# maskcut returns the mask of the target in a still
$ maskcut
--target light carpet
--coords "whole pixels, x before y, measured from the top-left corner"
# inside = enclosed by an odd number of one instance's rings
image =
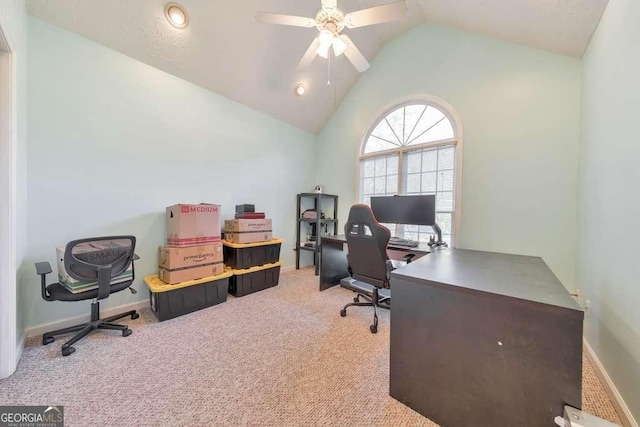
[[[171,320],[159,323],[147,308],[137,320],[124,320],[134,331],[130,338],[106,331],[93,334],[75,345],[76,353],[68,357],[61,357],[60,348],[66,337],[60,337],[50,346],[41,346],[38,338],[29,339],[15,375],[0,382],[0,405],[64,405],[67,426],[251,425],[278,426],[322,425],[329,426],[437,426],[430,421],[389,396],[389,313],[381,309],[378,335],[369,332],[372,315],[371,308],[354,308],[345,319],[338,312],[354,295],[338,287],[318,292],[318,280],[311,269],[282,273],[279,286]],[[584,359],[584,409],[598,416],[621,423],[593,369]]]

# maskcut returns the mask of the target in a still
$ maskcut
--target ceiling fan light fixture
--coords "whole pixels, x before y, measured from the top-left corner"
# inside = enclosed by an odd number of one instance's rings
[[[335,37],[332,45],[335,56],[339,56],[345,52],[347,48],[347,44],[341,39],[339,37]]]
[[[186,10],[180,5],[174,2],[170,2],[165,5],[164,13],[166,18],[171,25],[177,28],[182,29],[187,27],[189,19]]]
[[[334,34],[329,30],[323,29],[325,30],[320,31],[319,40],[322,46],[323,45],[328,45],[330,46],[333,42],[334,38]]]
[[[329,51],[332,45],[332,43],[327,43],[329,44],[321,44],[317,50],[316,53],[320,56],[326,59],[329,55]]]

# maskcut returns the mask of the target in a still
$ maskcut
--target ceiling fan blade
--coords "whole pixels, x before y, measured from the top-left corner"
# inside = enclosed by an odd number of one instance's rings
[[[321,4],[323,9],[336,9],[337,7],[337,0],[321,0]]]
[[[405,0],[402,0],[391,3],[354,12],[346,14],[344,19],[345,23],[348,28],[354,28],[400,20],[407,16],[407,6]]]
[[[316,26],[315,20],[311,18],[297,16],[278,14],[263,12],[257,12],[256,17],[257,21],[263,23],[292,26],[305,27],[310,28]]]
[[[308,49],[299,63],[296,69],[297,72],[303,71],[309,68],[316,57],[316,52],[319,46],[320,46],[320,42],[317,36],[312,42]]]
[[[347,46],[346,51],[345,49],[344,54],[359,72],[361,73],[367,70],[370,65],[368,61],[351,40],[346,34],[341,34],[340,38]]]

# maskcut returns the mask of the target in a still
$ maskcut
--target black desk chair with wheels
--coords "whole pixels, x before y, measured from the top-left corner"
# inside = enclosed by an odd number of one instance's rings
[[[348,248],[348,270],[352,280],[345,279],[341,280],[341,286],[358,293],[353,302],[348,304],[340,312],[342,317],[346,317],[346,309],[351,306],[371,306],[374,310],[374,321],[370,328],[371,333],[377,333],[378,318],[377,313],[377,307],[390,309],[390,292],[389,288],[390,274],[394,267],[387,254],[387,248],[390,238],[390,230],[378,223],[370,207],[363,204],[356,204],[351,207],[348,219],[344,229]],[[408,263],[413,254],[405,258]],[[366,302],[361,302],[361,298]]]
[[[54,336],[79,331],[81,331],[62,346],[62,356],[68,356],[76,350],[72,345],[95,330],[100,329],[120,330],[125,338],[133,332],[125,325],[110,323],[128,316],[134,319],[140,317],[135,310],[117,315],[104,319],[100,319],[99,306],[99,300],[108,298],[110,294],[129,288],[132,293],[137,293],[131,287],[135,277],[135,272],[132,261],[139,259],[134,253],[136,240],[134,236],[110,236],[76,240],[69,242],[66,246],[64,256],[64,267],[68,276],[76,280],[88,282],[97,282],[97,288],[77,293],[72,292],[60,283],[46,284],[46,275],[52,272],[49,262],[40,262],[35,264],[37,272],[41,277],[41,285],[42,297],[45,301],[74,301],[93,300],[91,307],[91,321],[86,323],[50,332],[44,334],[42,340],[43,345],[47,345],[55,341]],[[123,281],[112,284],[113,279],[123,275],[130,265],[132,270],[131,277]]]

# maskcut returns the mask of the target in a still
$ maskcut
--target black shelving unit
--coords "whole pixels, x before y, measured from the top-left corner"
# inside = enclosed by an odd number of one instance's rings
[[[322,230],[325,225],[328,232],[334,235],[338,235],[338,196],[329,194],[319,193],[301,193],[297,195],[297,208],[298,218],[296,226],[296,269],[300,269],[300,255],[302,251],[308,251],[313,252],[313,257],[315,268],[315,274],[319,275],[319,260],[320,246],[322,242]],[[313,246],[305,246],[301,239],[301,229],[306,224],[315,224],[315,239]],[[318,213],[315,219],[306,218],[302,218],[304,201],[313,201],[313,209]],[[323,211],[323,201],[330,201],[330,207],[325,202],[324,207],[329,207],[328,211]],[[327,218],[321,218],[322,211]],[[329,231],[330,226],[333,225],[333,230]]]

